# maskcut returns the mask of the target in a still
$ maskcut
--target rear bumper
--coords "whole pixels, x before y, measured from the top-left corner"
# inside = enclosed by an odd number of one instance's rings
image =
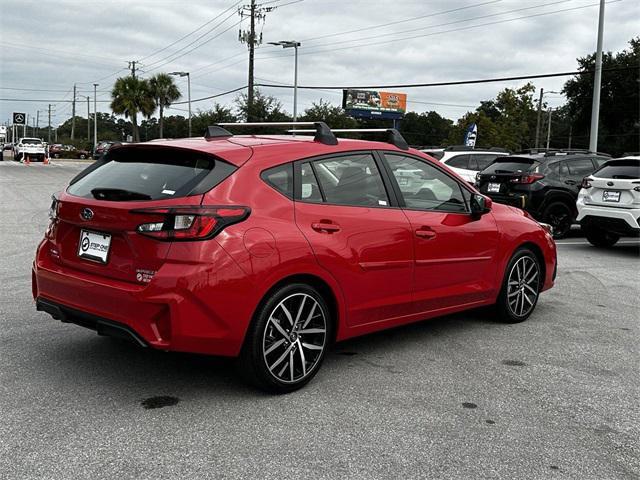
[[[61,265],[52,260],[48,253],[49,247],[45,239],[38,250],[32,273],[32,287],[37,309],[48,313],[57,319],[96,330],[100,334],[121,336],[142,345],[158,349],[226,356],[238,356],[253,313],[255,290],[239,269],[238,265],[219,246],[210,257],[212,262],[198,264],[167,261],[155,274],[151,282],[144,284],[126,282],[102,277]]]
[[[580,224],[583,227],[594,227],[622,236],[640,236],[640,228],[632,227],[629,222],[619,218],[587,215],[581,219]]]
[[[629,209],[610,207],[591,205],[586,205],[579,200],[578,205],[578,215],[577,219],[580,223],[585,222],[593,223],[604,228],[608,225],[614,228],[622,229],[631,233],[640,231],[640,209]]]
[[[54,319],[62,321],[64,323],[73,323],[96,331],[100,335],[110,336],[124,339],[129,341],[142,347],[148,347],[147,342],[141,337],[129,326],[77,310],[65,306],[43,298],[36,298],[36,309],[50,314]]]

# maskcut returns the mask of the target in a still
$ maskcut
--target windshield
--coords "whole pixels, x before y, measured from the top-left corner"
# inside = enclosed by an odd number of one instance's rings
[[[42,141],[38,139],[26,138],[22,140],[22,144],[25,145],[41,145],[42,143]]]
[[[533,169],[539,164],[534,159],[521,157],[498,157],[495,161],[484,170],[481,172],[484,174],[507,174],[528,172]]]
[[[216,185],[234,171],[235,167],[206,154],[193,151],[164,148],[115,148],[105,162],[98,162],[98,166],[74,179],[67,192],[82,197],[113,201],[154,200],[184,196],[191,194],[202,193]]]

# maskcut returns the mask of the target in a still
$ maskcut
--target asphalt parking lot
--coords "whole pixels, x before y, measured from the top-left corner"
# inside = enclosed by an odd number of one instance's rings
[[[640,354],[640,242],[626,238],[608,252],[595,249],[577,234],[559,242],[559,270],[556,288],[542,295],[535,314],[524,324],[501,325],[482,312],[464,313],[351,340],[334,347],[317,377],[304,390],[285,396],[268,396],[247,387],[235,374],[230,360],[144,350],[73,325],[63,324],[36,310],[31,297],[31,262],[46,225],[50,197],[87,163],[71,162],[26,165],[0,161],[1,222],[0,305],[0,477],[5,478],[461,478],[556,478],[599,479],[640,478]]]

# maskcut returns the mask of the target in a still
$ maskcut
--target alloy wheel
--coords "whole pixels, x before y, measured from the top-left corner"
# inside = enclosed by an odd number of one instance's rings
[[[535,260],[529,256],[523,256],[517,260],[510,270],[508,281],[507,296],[507,300],[510,311],[517,317],[523,317],[529,314],[534,307],[537,300],[540,280],[539,277],[539,268]]]
[[[282,300],[271,312],[264,331],[262,345],[263,357],[267,368],[271,375],[280,382],[289,383],[296,383],[307,377],[316,367],[321,359],[327,342],[327,322],[325,313],[317,300],[311,295],[304,293],[295,293]]]

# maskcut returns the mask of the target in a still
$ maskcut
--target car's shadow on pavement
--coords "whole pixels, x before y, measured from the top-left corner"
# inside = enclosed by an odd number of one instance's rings
[[[148,348],[141,348],[124,340],[98,336],[89,331],[76,331],[71,335],[61,335],[41,346],[40,354],[44,360],[38,367],[44,375],[59,382],[61,387],[72,378],[73,389],[107,391],[112,395],[130,396],[134,392],[146,392],[139,395],[141,402],[147,397],[162,395],[194,398],[215,395],[231,395],[235,397],[251,397],[261,393],[243,379],[236,359],[175,352],[166,352]],[[469,328],[503,328],[500,324],[492,320],[490,314],[482,310],[473,311],[432,319],[358,337],[332,345],[325,359],[325,369],[328,365],[336,373],[346,361],[345,357],[359,354],[377,356],[384,355],[390,351],[405,351],[417,347],[427,349],[445,341],[442,337],[453,338],[467,336]],[[77,329],[76,325],[65,325],[61,328]]]

